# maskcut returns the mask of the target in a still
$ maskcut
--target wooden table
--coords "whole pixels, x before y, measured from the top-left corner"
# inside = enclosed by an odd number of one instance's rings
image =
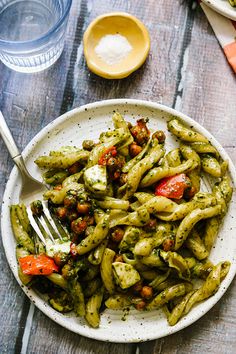
[[[113,0],[74,0],[71,11],[65,49],[59,61],[47,71],[32,75],[26,75],[13,72],[0,63],[0,107],[20,148],[24,147],[40,129],[66,111],[86,103],[104,99],[129,97],[150,100],[170,106],[182,111],[200,123],[212,133],[224,147],[236,163],[236,91],[235,76],[230,68],[207,20],[201,9],[190,1],[156,0]],[[54,353],[75,353],[86,354],[95,353],[130,354],[138,353],[146,354],[193,353],[232,354],[236,352],[236,283],[235,280],[219,303],[196,323],[178,333],[159,340],[138,344],[109,344],[85,338],[68,331],[53,322],[31,304],[16,282],[8,266],[2,247],[1,246],[0,319],[1,323],[0,346],[0,353]],[[148,59],[142,68],[126,79],[114,81],[105,80],[89,72],[84,59],[82,47],[82,36],[85,29],[92,19],[101,14],[109,11],[126,11],[139,17],[148,27],[151,37],[151,51]],[[1,166],[0,173],[0,192],[2,197],[6,182],[13,164],[1,139],[0,141]]]

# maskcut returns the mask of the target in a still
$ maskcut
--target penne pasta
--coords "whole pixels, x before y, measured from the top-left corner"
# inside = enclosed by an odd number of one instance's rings
[[[115,291],[115,283],[114,283],[112,267],[113,260],[115,256],[115,252],[112,250],[108,248],[106,248],[104,252],[101,264],[100,272],[101,270],[101,276],[104,286],[108,292],[109,294],[113,294]]]

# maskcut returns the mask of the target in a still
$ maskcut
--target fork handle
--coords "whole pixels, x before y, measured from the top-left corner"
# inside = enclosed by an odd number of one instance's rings
[[[31,177],[28,172],[21,154],[17,147],[12,135],[8,127],[4,117],[1,111],[0,112],[0,133],[5,144],[14,162],[20,170],[23,180],[29,178],[27,177]]]
[[[20,153],[17,147],[10,131],[8,127],[4,117],[1,111],[0,112],[0,133],[5,144],[12,158],[14,159],[15,157],[20,155]]]

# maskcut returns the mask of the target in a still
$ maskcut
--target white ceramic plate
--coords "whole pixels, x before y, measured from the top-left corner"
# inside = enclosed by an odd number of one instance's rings
[[[176,326],[170,327],[161,311],[143,312],[132,310],[128,316],[121,311],[114,311],[106,310],[101,317],[101,323],[98,329],[90,328],[83,320],[72,315],[63,315],[53,310],[41,296],[33,290],[23,286],[22,287],[26,294],[42,312],[59,324],[72,331],[91,338],[113,342],[135,342],[156,339],[174,333],[191,324],[207,312],[222,296],[230,284],[236,272],[236,262],[235,258],[236,252],[236,225],[234,217],[236,213],[236,199],[234,195],[210,258],[215,263],[225,260],[231,261],[232,265],[227,276],[221,285],[219,291],[212,297],[193,308],[189,314],[178,322]],[[111,117],[114,110],[119,110],[127,120],[133,122],[140,117],[146,117],[150,118],[149,127],[166,131],[166,123],[172,115],[176,115],[186,123],[205,135],[218,150],[223,158],[229,160],[229,167],[232,181],[236,181],[234,166],[225,151],[209,132],[190,118],[167,107],[146,101],[120,99],[97,102],[75,109],[58,118],[42,130],[29,144],[23,152],[29,170],[36,178],[40,178],[40,172],[33,161],[38,156],[46,153],[63,145],[80,145],[84,139],[90,138],[94,139],[98,138],[101,132],[112,126]],[[9,204],[18,203],[21,180],[18,171],[14,168],[7,183],[2,210],[2,221],[1,225],[3,242],[8,262],[19,284],[22,285],[17,274],[17,265],[15,255],[15,243],[11,228],[9,214]],[[166,148],[171,149],[177,145],[176,139],[167,133]],[[126,320],[121,319],[125,316]]]
[[[229,0],[202,0],[203,2],[217,12],[226,17],[236,21],[236,7],[232,7],[228,1]]]

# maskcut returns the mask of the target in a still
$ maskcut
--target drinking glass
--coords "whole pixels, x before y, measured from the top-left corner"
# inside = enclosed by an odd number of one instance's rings
[[[61,54],[64,46],[65,35],[69,13],[71,6],[72,0],[0,0],[0,60],[7,66],[12,69],[20,72],[31,73],[40,71],[45,69],[52,65],[57,60]]]

